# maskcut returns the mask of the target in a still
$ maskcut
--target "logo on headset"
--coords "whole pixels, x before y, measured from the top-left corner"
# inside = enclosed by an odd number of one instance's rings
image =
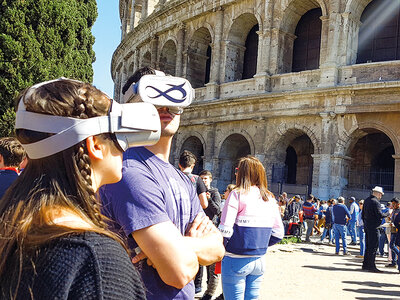
[[[166,84],[171,87],[165,91],[161,91],[161,90],[153,86],[147,86],[145,89],[150,88],[154,90],[159,93],[159,94],[153,97],[148,97],[154,99],[161,97],[163,97],[170,101],[174,103],[181,103],[185,101],[186,99],[187,93],[185,89],[182,87],[185,85],[185,81],[184,83],[180,85]],[[182,94],[181,98],[176,98],[170,95],[175,91],[179,92]]]

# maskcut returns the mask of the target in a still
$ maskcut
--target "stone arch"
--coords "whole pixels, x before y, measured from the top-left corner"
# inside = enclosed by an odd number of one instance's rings
[[[292,68],[293,54],[294,42],[296,38],[295,32],[298,24],[302,17],[311,10],[320,8],[322,16],[327,16],[327,7],[324,1],[320,0],[294,0],[286,7],[282,13],[282,16],[277,25],[279,29],[278,62],[277,68],[278,73],[284,73],[291,72]]]
[[[193,170],[193,174],[199,174],[204,168],[203,164],[204,152],[204,140],[200,139],[199,137],[195,135],[190,135],[192,136],[187,137],[182,144],[181,149],[180,147],[179,155],[185,150],[187,150],[191,152],[196,156],[197,160],[196,164]],[[178,159],[179,161],[179,157],[178,155]]]
[[[400,51],[398,31],[400,30],[400,2],[389,0],[373,0],[365,8],[360,17],[361,25],[359,29],[358,39],[357,58],[356,63],[363,63],[396,60],[400,59]]]
[[[351,136],[353,138],[350,142],[346,154],[350,159],[345,162],[343,175],[347,182],[347,189],[366,190],[370,190],[374,185],[382,186],[384,190],[393,191],[395,178],[395,161],[393,157],[396,153],[395,146],[392,139],[382,131],[378,129],[370,127],[360,128],[353,132]]]
[[[220,191],[224,190],[229,183],[234,183],[235,177],[235,168],[237,164],[238,159],[244,156],[251,154],[251,145],[248,140],[243,134],[233,133],[223,140],[220,145],[218,149],[219,150],[218,157],[218,167],[217,174],[218,172],[217,186]]]
[[[273,146],[267,151],[272,154],[272,160],[274,163],[272,166],[272,182],[278,182],[292,184],[303,185],[312,186],[313,170],[313,160],[312,155],[319,152],[318,145],[314,134],[312,134],[308,128],[303,127],[301,128],[290,128],[280,132],[281,134],[275,142],[271,143]]]
[[[228,34],[227,38],[226,47],[225,82],[230,82],[242,79],[243,73],[244,62],[246,47],[246,41],[249,34],[254,27],[259,25],[258,19],[256,18],[254,14],[248,13],[242,14],[233,21]],[[255,61],[255,66],[257,63]],[[258,47],[258,41],[257,44]]]
[[[187,52],[187,78],[191,83],[194,88],[202,87],[206,82],[207,84],[210,75],[211,53],[211,49],[212,37],[210,31],[206,27],[202,27],[196,30],[189,41]]]
[[[159,67],[161,71],[163,71],[168,74],[175,76],[176,74],[176,67],[177,49],[176,44],[172,39],[168,39],[161,49],[159,63]]]
[[[351,13],[355,19],[359,20],[363,12],[368,4],[374,0],[349,0],[346,5],[345,12],[346,13]]]
[[[346,155],[351,147],[354,146],[354,140],[361,138],[366,135],[363,131],[366,130],[371,129],[379,131],[385,134],[390,139],[393,144],[395,151],[396,155],[400,154],[400,141],[398,136],[392,129],[385,126],[382,122],[374,121],[369,121],[367,122],[361,122],[356,125],[358,126],[353,126],[350,132],[347,133],[342,139],[338,141],[337,145],[336,145],[334,153],[341,155]]]
[[[146,51],[142,57],[141,62],[141,67],[147,66],[151,66],[151,55],[150,51],[147,51],[147,53]]]

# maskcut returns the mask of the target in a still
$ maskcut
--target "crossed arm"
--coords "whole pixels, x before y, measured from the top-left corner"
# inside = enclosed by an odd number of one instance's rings
[[[225,251],[222,241],[222,237],[218,230],[208,218],[199,214],[195,219],[186,236],[182,236],[180,232],[172,222],[168,221],[156,224],[136,231],[132,233],[134,238],[143,252],[132,259],[134,263],[147,257],[147,263],[155,268],[165,284],[181,289],[194,278],[198,270],[199,264],[204,265],[208,265],[213,263],[222,259]]]

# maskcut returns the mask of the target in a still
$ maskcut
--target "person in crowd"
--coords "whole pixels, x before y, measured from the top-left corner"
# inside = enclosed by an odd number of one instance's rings
[[[348,209],[344,204],[345,200],[343,197],[338,197],[338,204],[333,206],[332,210],[333,216],[333,227],[335,239],[336,249],[335,254],[338,255],[340,248],[340,237],[342,240],[343,255],[351,255],[347,250],[346,231],[346,225],[347,221],[351,219],[351,215]]]
[[[320,203],[319,207],[317,211],[314,215],[315,219],[316,217],[316,221],[315,225],[316,231],[320,236],[324,232],[320,232],[322,231],[322,227],[324,227],[326,219],[326,218],[325,214],[328,207],[327,201],[323,200],[322,200],[318,203]]]
[[[357,234],[356,225],[359,213],[359,207],[356,201],[355,197],[350,197],[349,200],[350,205],[349,209],[351,216],[351,218],[348,223],[348,230],[351,237],[351,241],[350,245],[356,245],[357,243]]]
[[[117,117],[121,117],[120,105],[90,84],[64,78],[36,84],[25,90],[19,97],[19,102],[16,114],[16,136],[25,149],[30,159],[25,169],[7,191],[0,203],[0,271],[0,299],[39,299],[43,300],[58,299],[145,299],[144,289],[139,275],[133,266],[123,241],[116,235],[108,230],[103,216],[100,212],[100,204],[96,193],[100,186],[119,181],[122,175],[122,148],[117,137],[120,130]],[[152,116],[135,105],[133,109],[145,118]],[[18,149],[18,162],[23,157],[21,149]],[[156,109],[151,106],[155,118]]]
[[[290,199],[288,197],[286,192],[283,192],[282,195],[283,200],[284,200],[286,205],[289,203]]]
[[[362,269],[370,272],[381,273],[382,271],[378,269],[375,264],[375,259],[378,248],[379,241],[378,240],[379,236],[378,229],[383,219],[387,215],[382,213],[380,204],[380,200],[384,194],[382,187],[376,186],[372,190],[371,195],[365,199],[362,212],[362,218],[364,225],[366,245]]]
[[[25,151],[20,143],[16,138],[12,137],[5,137],[0,139],[0,200],[4,194],[9,187],[17,178],[19,174],[19,168],[21,163],[25,157]]]
[[[391,251],[391,263],[385,266],[388,267],[395,267],[400,263],[398,259],[398,252],[396,246],[396,237],[397,229],[395,225],[394,224],[393,220],[395,220],[400,211],[399,209],[400,203],[400,198],[395,197],[391,200],[392,210],[389,217],[387,217],[390,225],[388,228],[390,231],[390,237],[389,248]]]
[[[313,202],[314,196],[310,193],[307,198],[302,207],[303,213],[304,222],[306,231],[306,237],[305,241],[310,243],[310,237],[313,230],[315,221],[314,220],[314,216],[315,212],[319,209],[311,202]]]
[[[254,156],[247,156],[239,160],[238,171],[236,178],[236,188],[230,193],[223,210],[219,227],[224,237],[226,252],[222,262],[221,272],[223,292],[226,299],[257,299],[265,267],[265,260],[264,256],[268,247],[280,241],[284,236],[283,225],[275,198],[267,188],[267,180],[264,167],[260,161]]]
[[[122,230],[127,237],[131,249],[138,253],[131,261],[138,264],[146,290],[148,299],[160,300],[169,299],[193,299],[195,294],[193,279],[198,271],[199,265],[209,265],[222,259],[224,252],[223,240],[221,234],[204,213],[194,187],[192,183],[188,177],[168,162],[173,137],[179,128],[180,116],[183,111],[183,104],[187,105],[191,103],[178,98],[179,106],[164,97],[163,102],[158,105],[158,112],[161,123],[161,138],[155,145],[128,149],[124,155],[122,180],[101,190],[101,197],[106,215],[113,221],[114,230]],[[167,76],[149,67],[145,67],[136,71],[127,81],[133,83],[127,88],[124,96],[125,102],[136,101],[151,101],[151,98],[134,93],[141,90],[143,86],[155,85],[158,89],[170,87],[170,84],[180,84],[190,85],[185,79]],[[192,90],[187,91],[187,98]]]
[[[299,215],[302,209],[302,206],[301,199],[300,195],[295,195],[289,202],[286,209],[287,213],[285,219],[289,220],[294,219],[291,221],[295,222],[299,222],[300,220]]]
[[[391,236],[390,247],[392,251],[392,263],[396,264],[398,268],[398,269],[400,273],[400,233],[399,235],[400,229],[400,200],[397,196],[391,200],[392,206],[393,204],[393,209],[392,213],[390,217],[391,225]]]
[[[321,236],[321,237],[320,241],[323,242],[327,234],[329,239],[328,244],[332,244],[333,240],[333,229],[332,210],[334,204],[335,206],[335,199],[331,199],[327,201],[328,206],[325,210],[325,219],[324,230]]]
[[[378,251],[377,255],[381,256],[379,257],[384,257],[385,253],[385,245],[388,244],[388,238],[386,232],[386,228],[384,227],[386,222],[386,218],[388,218],[386,217],[384,218],[383,218],[379,227],[378,228],[379,237],[378,240]],[[389,217],[390,214],[389,207],[384,205],[385,204],[380,204],[382,213]],[[391,204],[389,201],[387,204]]]
[[[197,160],[196,156],[191,152],[187,150],[184,150],[181,154],[179,160],[179,167],[183,173],[187,175],[190,179],[192,183],[195,187],[200,201],[200,203],[203,209],[206,209],[208,205],[208,198],[206,194],[207,189],[203,181],[198,175],[192,174],[194,168]]]
[[[364,201],[362,198],[358,203],[359,208],[360,210],[358,215],[357,216],[356,229],[357,227],[357,235],[359,239],[360,251],[359,255],[355,257],[361,258],[364,258],[365,248],[365,239],[364,226],[361,213],[363,213],[362,212]]]
[[[236,186],[235,184],[228,184],[221,200],[221,212],[224,206],[225,202],[229,195]]]
[[[216,188],[211,187],[212,177],[212,173],[207,170],[202,170],[199,175],[203,181],[207,189],[206,193],[208,202],[208,207],[204,210],[206,214],[216,227],[219,225],[219,218],[221,211],[221,198],[219,193]],[[201,299],[202,300],[210,300],[214,294],[218,286],[219,278],[218,274],[215,273],[215,263],[214,263],[206,267],[207,271],[207,289]],[[201,284],[201,277],[200,279],[200,286]],[[199,267],[202,268],[202,266]]]
[[[286,201],[281,198],[280,198],[278,202],[279,209],[280,213],[282,219],[284,219],[285,214],[286,210]]]

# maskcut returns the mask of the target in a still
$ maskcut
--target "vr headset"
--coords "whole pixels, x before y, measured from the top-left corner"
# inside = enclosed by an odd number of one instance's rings
[[[184,108],[190,105],[194,98],[195,92],[188,80],[179,77],[167,76],[162,72],[156,70],[156,75],[145,75],[137,82],[132,84],[123,96],[123,103],[139,102],[150,103],[158,107],[168,107],[170,112],[177,114],[181,114]]]
[[[16,129],[26,129],[41,132],[55,134],[37,142],[23,145],[30,159],[37,159],[49,156],[64,150],[86,139],[87,137],[103,133],[113,133],[119,146],[124,151],[130,147],[152,145],[158,142],[161,132],[161,128],[159,116],[156,108],[151,103],[136,103],[120,104],[112,100],[111,110],[107,116],[102,116],[85,119],[79,119],[75,118],[41,114],[26,111],[23,99],[21,99],[16,114]],[[54,81],[66,79],[64,78],[58,79],[38,84],[32,87],[26,92],[26,97],[32,94],[34,90],[43,85]]]

